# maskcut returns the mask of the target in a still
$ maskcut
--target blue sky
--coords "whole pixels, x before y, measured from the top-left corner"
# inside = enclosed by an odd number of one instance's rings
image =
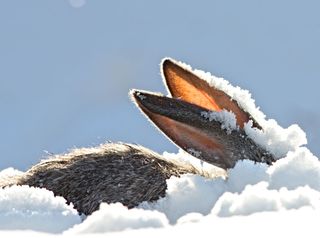
[[[176,148],[145,119],[130,101],[127,95],[130,88],[136,88],[164,92],[158,67],[162,58],[168,56],[184,61],[191,65],[227,79],[233,84],[250,90],[258,105],[269,118],[275,118],[284,128],[296,122],[306,131],[311,151],[319,156],[320,128],[319,96],[320,64],[320,1],[168,1],[149,1],[55,0],[31,0],[25,1],[11,0],[0,3],[0,141],[0,170],[9,166],[25,170],[48,153],[62,153],[71,148],[96,145],[107,140],[138,143],[160,152],[165,150],[175,152]],[[81,7],[75,7],[71,4],[80,3]]]

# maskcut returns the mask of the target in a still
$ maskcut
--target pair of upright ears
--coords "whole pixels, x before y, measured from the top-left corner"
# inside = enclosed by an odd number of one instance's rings
[[[202,79],[181,64],[169,58],[162,60],[161,69],[165,84],[171,97],[139,90],[132,90],[131,94],[137,106],[150,120],[154,124],[173,142],[187,152],[200,159],[225,169],[234,167],[238,160],[249,159],[263,163],[267,152],[262,149],[251,140],[246,137],[242,127],[251,119],[254,127],[261,128],[251,115],[247,112],[233,99],[225,92],[212,86],[206,81]],[[220,120],[209,120],[203,116],[207,113],[216,112],[220,112],[223,110],[229,111],[233,113],[236,119],[237,129],[231,133],[223,129],[223,122]]]

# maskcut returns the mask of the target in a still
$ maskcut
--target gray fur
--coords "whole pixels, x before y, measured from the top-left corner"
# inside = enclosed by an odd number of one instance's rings
[[[167,187],[166,180],[172,176],[179,176],[186,173],[200,173],[193,167],[168,161],[158,154],[148,149],[137,145],[118,143],[109,143],[93,148],[77,149],[67,154],[53,156],[45,160],[34,166],[23,175],[17,178],[14,183],[18,185],[26,185],[43,188],[53,191],[55,195],[64,197],[68,203],[72,203],[79,212],[87,215],[98,209],[101,202],[105,202],[109,203],[120,202],[129,208],[134,207],[144,201],[153,201],[165,196],[165,192]],[[5,185],[13,185],[11,181]]]

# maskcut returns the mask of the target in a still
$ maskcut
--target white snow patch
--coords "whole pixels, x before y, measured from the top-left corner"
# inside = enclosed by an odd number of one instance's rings
[[[289,152],[286,158],[278,160],[274,165],[270,167],[267,171],[270,177],[269,182],[269,187],[272,189],[279,189],[283,187],[290,189],[295,189],[304,186],[308,186],[320,192],[320,164],[319,159],[312,154],[307,148],[302,147],[298,149],[294,152]]]
[[[179,178],[175,177],[170,178],[167,182],[168,187],[166,197],[160,199],[154,203],[147,203],[145,202],[140,205],[141,208],[155,210],[165,213],[169,220],[171,224],[176,223],[177,219],[187,214],[196,212],[205,215],[207,215],[221,194],[225,191],[226,185],[222,178],[210,179],[205,179],[204,177],[197,175],[184,175]]]
[[[0,172],[0,186],[2,185],[11,184],[9,183],[14,183],[17,177],[21,176],[24,173],[11,167],[8,168],[1,171]]]
[[[193,213],[197,214],[195,219],[199,219],[199,214],[206,217],[212,209],[212,214],[219,216],[247,215],[259,212],[289,210],[307,207],[320,212],[320,161],[315,157],[305,148],[301,148],[294,153],[289,153],[287,157],[278,161],[273,165],[269,167],[265,164],[256,164],[251,161],[242,161],[238,162],[234,169],[229,170],[227,179],[219,178],[208,179],[198,175],[184,175],[179,178],[173,177],[167,180],[168,187],[166,197],[161,199],[154,203],[144,203],[140,205],[142,208],[160,211],[166,214],[171,224],[179,223],[183,216]]]
[[[269,177],[269,175],[267,172],[268,167],[266,164],[262,163],[255,163],[252,161],[246,160],[242,160],[244,161],[239,161],[234,168],[229,170],[228,173],[228,177],[226,182],[228,186],[228,191],[234,193],[239,193],[244,190],[244,188],[248,185],[252,185],[257,184],[263,181],[268,181]]]
[[[99,237],[118,238],[126,237],[135,238],[146,238],[180,237],[195,237],[204,234],[214,234],[215,236],[234,237],[244,236],[250,238],[254,238],[258,236],[262,238],[279,237],[302,237],[319,238],[319,224],[320,213],[310,209],[306,208],[304,209],[274,212],[262,212],[247,216],[218,217],[213,215],[202,217],[195,214],[188,214],[188,217],[180,218],[184,221],[174,226],[169,226],[162,228],[154,228],[127,230],[105,234],[98,233],[96,234],[81,234],[82,237],[98,238]],[[26,237],[34,238],[59,237],[48,234],[29,231],[18,231],[12,232],[4,231],[0,231],[0,237]],[[79,236],[75,234],[68,234],[64,233],[61,237],[77,237]],[[195,220],[200,219],[199,222]]]
[[[240,194],[227,192],[222,195],[216,203],[212,211],[212,213],[222,217],[227,217],[235,215],[248,215],[259,212],[274,211],[297,209],[304,207],[308,207],[315,210],[320,210],[320,193],[307,187],[300,187],[295,190],[290,191],[286,188],[282,188],[279,190],[268,190],[268,182],[262,182],[255,185],[247,185],[243,191]]]
[[[0,230],[19,230],[24,229],[47,232],[54,233],[59,233],[76,224],[82,222],[76,210],[74,210],[72,206],[66,204],[66,200],[61,197],[55,197],[52,192],[45,189],[36,188],[25,186],[12,186],[0,190]]]
[[[222,129],[227,131],[228,135],[229,134],[234,130],[238,129],[238,127],[236,121],[236,117],[234,113],[230,111],[224,110],[223,110],[219,112],[211,111],[208,112],[206,111],[201,112],[201,116],[202,116],[210,121],[217,121],[221,123],[221,127]]]
[[[219,177],[226,177],[226,171],[220,168],[206,162],[198,159],[181,149],[180,148],[177,154],[173,153],[164,152],[163,155],[166,159],[170,161],[174,161],[177,163],[181,163],[185,166],[191,166],[195,168],[200,174],[204,174],[206,177],[210,177],[214,178]]]
[[[269,119],[271,120],[265,121],[263,131],[252,127],[252,122],[246,123],[244,129],[247,135],[254,141],[270,152],[274,154],[276,158],[280,158],[285,156],[289,151],[293,151],[297,149],[301,146],[307,144],[306,133],[297,125],[292,125],[287,128],[283,128],[277,124],[276,120]]]
[[[19,176],[23,174],[23,172],[18,170],[11,167],[5,169],[1,171],[0,172],[0,180],[2,179],[6,179],[10,177],[12,177]]]
[[[119,203],[112,204],[108,204],[102,203],[99,210],[95,212],[90,216],[81,224],[77,225],[73,228],[66,232],[66,234],[76,234],[99,233],[121,231],[129,229],[155,228],[166,227],[168,224],[168,220],[164,214],[156,211],[151,211],[135,208],[130,210],[126,207]]]

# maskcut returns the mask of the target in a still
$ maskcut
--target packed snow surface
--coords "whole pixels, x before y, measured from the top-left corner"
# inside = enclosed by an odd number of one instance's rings
[[[208,175],[207,177],[187,174],[180,177],[173,177],[167,180],[168,187],[166,196],[153,203],[142,203],[139,207],[129,210],[121,204],[101,204],[100,209],[87,217],[80,217],[72,207],[72,204],[66,206],[64,198],[54,197],[52,192],[42,189],[23,186],[15,186],[8,188],[0,189],[0,236],[35,237],[58,236],[76,236],[80,235],[94,237],[105,236],[106,232],[109,237],[162,237],[172,235],[180,235],[187,236],[191,235],[208,234],[213,236],[267,237],[284,235],[294,237],[319,237],[319,231],[318,225],[320,218],[320,161],[305,146],[307,142],[305,134],[298,125],[293,125],[287,128],[282,128],[275,120],[267,119],[263,113],[256,106],[249,92],[233,86],[225,80],[195,69],[194,72],[212,85],[227,92],[230,96],[238,101],[240,106],[253,116],[263,128],[263,131],[253,128],[250,121],[244,128],[248,136],[279,158],[273,165],[257,164],[250,161],[239,161],[234,168],[229,170],[227,174],[213,166],[203,163],[182,151],[176,154],[164,153],[165,157],[171,160],[177,160],[191,164]],[[0,180],[11,179],[16,175],[18,176],[22,173],[11,168],[0,172]],[[221,114],[203,115],[210,119],[219,120],[225,116],[233,118],[225,113]],[[224,129],[229,130],[237,129],[231,119]],[[177,62],[188,70],[192,70],[190,66]],[[209,177],[213,174],[222,174],[218,178],[214,176]]]

